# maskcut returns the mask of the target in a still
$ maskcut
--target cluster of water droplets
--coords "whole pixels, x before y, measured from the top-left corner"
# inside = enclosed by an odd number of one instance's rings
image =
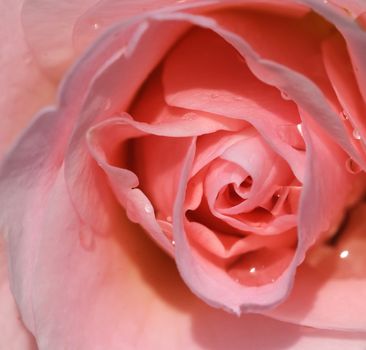
[[[343,110],[344,111],[341,111],[340,115],[343,121],[347,124],[347,128],[353,131],[350,131],[354,140],[357,142],[360,142],[360,146],[365,150],[365,146],[362,140],[361,135],[358,129],[353,127],[351,124],[349,116],[347,112]],[[346,168],[350,173],[355,174],[359,173],[362,169],[361,168],[357,162],[351,158],[346,159]]]

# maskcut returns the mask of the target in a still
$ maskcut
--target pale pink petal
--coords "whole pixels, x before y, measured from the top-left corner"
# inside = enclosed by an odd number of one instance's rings
[[[185,37],[167,58],[164,67],[163,83],[168,104],[184,108],[209,112],[233,118],[238,118],[250,122],[278,151],[290,164],[294,168],[294,172],[301,178],[302,172],[301,160],[302,156],[301,152],[291,147],[285,142],[282,131],[284,126],[299,123],[300,119],[295,105],[291,102],[284,100],[278,90],[259,81],[249,70],[241,56],[222,39],[208,31],[198,30]]]
[[[343,108],[343,118],[349,129],[350,137],[361,149],[361,138],[365,139],[366,133],[366,124],[364,120],[364,117],[366,113],[366,107],[359,90],[345,45],[340,36],[336,36],[336,35],[326,40],[323,44],[323,57],[325,66],[333,87]]]
[[[64,91],[71,91],[70,85],[78,92],[77,96],[84,94],[86,107],[82,111],[75,109],[74,102],[68,104],[72,106],[72,112],[68,116],[68,121],[76,123],[70,142],[66,158],[65,171],[70,194],[81,219],[89,223],[96,232],[103,232],[106,223],[100,220],[88,210],[88,206],[92,203],[103,217],[108,217],[109,206],[103,201],[103,191],[94,186],[91,197],[88,193],[90,189],[89,183],[82,180],[85,173],[90,179],[90,183],[98,182],[93,171],[87,171],[95,166],[95,161],[89,156],[85,136],[88,130],[92,125],[127,109],[131,101],[146,77],[160,61],[175,39],[187,25],[170,26],[169,30],[163,32],[159,23],[139,19],[128,26],[124,24],[110,30],[97,42],[93,48],[74,69],[69,76],[69,80],[64,83]],[[81,200],[88,195],[93,201],[86,203]],[[147,64],[145,58],[146,52],[150,52],[150,58]],[[65,99],[72,102],[74,98],[71,93]],[[159,41],[152,40],[159,34]],[[93,77],[97,74],[97,79]],[[91,84],[90,88],[87,83]]]
[[[30,120],[35,112],[44,105],[53,101],[55,96],[55,85],[49,81],[40,71],[29,48],[25,42],[24,35],[21,25],[21,20],[20,16],[22,1],[16,0],[10,2],[4,1],[0,1],[0,10],[2,18],[2,24],[0,30],[1,53],[0,58],[1,73],[0,80],[0,103],[1,117],[0,140],[0,157],[1,159],[10,144]]]
[[[178,268],[183,278],[191,290],[210,305],[230,311],[239,315],[245,311],[255,311],[273,306],[278,303],[285,297],[289,290],[293,276],[296,260],[291,263],[287,262],[283,274],[271,283],[263,285],[259,288],[245,286],[238,283],[228,275],[226,271],[220,267],[213,264],[193,250],[188,241],[188,235],[184,211],[185,192],[195,153],[195,142],[193,142],[187,154],[182,171],[180,183],[176,198],[173,215],[173,234],[176,248],[175,253],[175,257]]]
[[[162,70],[160,64],[145,82],[134,99],[132,104],[129,108],[129,112],[134,119],[140,122],[154,124],[156,130],[161,129],[160,135],[166,134],[168,136],[191,136],[214,132],[217,130],[239,130],[248,125],[243,121],[234,119],[201,111],[194,111],[181,108],[172,107],[166,104],[164,97],[164,88],[162,84]],[[171,132],[175,129],[175,133]],[[158,133],[155,130],[154,134]],[[169,131],[171,127],[172,131]]]
[[[35,341],[33,337],[24,326],[22,322],[12,294],[11,293],[8,278],[8,273],[7,268],[5,244],[2,237],[0,235],[0,311],[0,330],[1,328],[0,345],[0,349],[23,350],[36,350],[37,348]]]
[[[280,322],[257,315],[245,315],[240,318],[209,307],[193,296],[182,283],[173,262],[147,238],[140,228],[126,221],[123,215],[117,217],[115,229],[103,238],[96,236],[92,250],[84,246],[80,239],[80,227],[60,176],[51,190],[49,200],[45,203],[44,210],[37,213],[43,217],[43,235],[38,247],[38,257],[33,269],[33,305],[39,348],[59,350],[67,348],[85,350],[107,348],[111,350],[128,349],[187,349],[198,350],[209,349],[222,350],[227,349],[240,350],[244,347],[266,349],[305,349],[320,348],[340,349],[356,347],[365,341],[365,336],[317,331]],[[68,221],[62,220],[67,215]],[[14,277],[22,278],[22,274]]]
[[[344,230],[336,243],[319,244],[312,249],[302,266],[298,270],[293,291],[288,300],[274,311],[267,314],[287,321],[318,328],[366,331],[366,318],[365,301],[366,289],[365,252],[366,242],[364,235],[365,229],[364,219],[366,210],[366,204],[362,204],[352,212]]]
[[[72,64],[76,57],[76,53],[72,44],[72,37],[74,25],[78,18],[99,0],[81,0],[69,2],[65,1],[29,0],[25,0],[22,9],[22,22],[27,42],[35,59],[44,72],[48,77],[56,82],[60,81],[68,67]]]
[[[366,9],[365,1],[361,0],[343,1],[339,0],[326,2],[320,2],[316,0],[301,0],[304,4],[308,5],[330,22],[334,24],[344,37],[346,42],[359,88],[365,102],[366,100],[366,94],[365,90],[366,78],[366,70],[364,60],[366,49],[365,30],[359,25],[359,21],[355,20],[357,17],[362,16],[362,14]]]
[[[228,42],[245,58],[248,65],[253,73],[264,82],[268,84],[273,85],[286,92],[287,96],[292,99],[312,116],[329,134],[333,136],[344,149],[359,162],[363,165],[364,161],[349,141],[348,136],[342,121],[337,113],[325,101],[324,96],[317,86],[306,77],[282,65],[267,59],[260,57],[248,44],[244,39],[220,27],[215,23],[204,17],[194,16],[186,14],[160,14],[158,18],[174,18],[184,21],[189,21],[205,28],[211,29],[221,36]],[[256,125],[256,127],[266,138],[272,139],[263,132],[267,129],[274,130],[268,126],[264,130]],[[256,113],[261,110],[257,108]]]
[[[133,0],[125,0],[122,2],[118,0],[100,0],[96,2],[95,6],[92,6],[76,21],[73,36],[73,40],[75,48],[78,52],[81,52],[100,35],[100,33],[109,27],[117,23],[128,20],[132,17],[141,15],[146,12],[155,10],[162,11],[166,11],[165,7],[178,10],[197,6],[193,0],[186,0],[182,2],[169,0],[141,0],[137,1]]]
[[[265,2],[258,0],[244,1],[232,0],[222,3],[218,1],[208,0],[141,0],[137,1],[131,0],[125,0],[122,2],[118,0],[100,0],[96,5],[91,7],[76,23],[74,33],[74,42],[77,49],[81,51],[99,35],[99,33],[109,26],[136,15],[139,15],[147,11],[177,11],[204,12],[232,5],[245,5],[248,9],[257,8],[275,13],[281,14],[285,13],[290,16],[296,17],[300,17],[309,12],[308,8],[289,0],[284,0],[280,3],[276,0],[268,0]]]

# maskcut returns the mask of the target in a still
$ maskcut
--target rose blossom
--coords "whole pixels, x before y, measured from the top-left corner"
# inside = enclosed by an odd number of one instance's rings
[[[254,330],[271,331],[278,348],[313,348],[329,336],[340,337],[338,346],[356,347],[361,337],[322,332],[315,342],[301,327],[282,324],[262,316],[242,315],[240,319],[205,305],[184,288],[170,259],[148,241],[131,221],[140,224],[159,246],[173,258],[186,285],[207,304],[238,314],[252,310],[298,324],[334,330],[364,331],[364,270],[363,205],[343,219],[347,212],[363,193],[365,159],[364,148],[365,68],[362,59],[366,44],[364,6],[361,2],[329,1],[188,1],[169,8],[170,2],[130,2],[103,1],[92,7],[94,1],[52,6],[40,0],[23,3],[22,18],[30,54],[23,42],[6,47],[9,54],[4,66],[20,65],[19,72],[2,81],[14,84],[3,103],[5,130],[1,148],[5,149],[33,111],[51,100],[61,77],[57,107],[43,110],[21,136],[4,159],[0,173],[1,221],[7,248],[10,284],[24,324],[34,336],[39,349],[150,348],[233,348],[274,346]],[[18,349],[35,346],[16,320],[10,328],[23,333]],[[4,267],[1,276],[4,287],[2,302],[11,300]],[[55,36],[46,37],[41,27],[53,29]],[[9,61],[10,56],[22,57],[23,63]],[[79,54],[77,64],[64,73]],[[14,308],[5,313],[16,319]],[[19,22],[13,25],[20,38]],[[37,99],[29,90],[35,85]],[[15,3],[13,18],[20,10]]]

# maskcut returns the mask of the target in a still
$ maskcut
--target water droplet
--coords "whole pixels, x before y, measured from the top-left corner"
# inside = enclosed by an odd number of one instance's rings
[[[291,99],[287,93],[288,92],[282,91],[281,92],[281,97],[285,100],[291,100]]]
[[[167,216],[166,219],[166,221],[171,222],[172,222],[172,217],[171,216]]]
[[[340,112],[340,115],[343,120],[348,120],[349,118],[347,112],[345,112],[344,110]]]
[[[99,30],[100,26],[100,24],[98,23],[93,23],[92,27],[93,27],[94,30]]]
[[[323,0],[324,5],[325,4],[328,4],[328,0]]]
[[[171,243],[174,247],[176,244],[177,243],[173,240],[172,239]]]
[[[187,112],[189,113],[185,113],[182,117],[182,119],[187,120],[192,120],[196,118],[196,114],[192,112]]]
[[[302,124],[300,122],[299,125],[298,123],[296,127],[300,135],[303,136],[302,128]]]
[[[340,258],[343,259],[347,258],[349,255],[349,251],[347,250],[343,250],[339,255]]]
[[[254,273],[256,272],[256,268],[255,267],[251,267],[253,268],[250,268],[249,272],[253,274]]]
[[[354,174],[358,174],[361,170],[361,168],[352,158],[348,158],[346,162],[346,168],[349,173]]]
[[[360,140],[361,138],[361,136],[358,130],[356,129],[354,129],[352,134],[353,136],[356,140]]]
[[[153,211],[153,206],[152,208],[151,204],[147,203],[147,205],[146,203],[144,209],[146,213],[152,213]]]

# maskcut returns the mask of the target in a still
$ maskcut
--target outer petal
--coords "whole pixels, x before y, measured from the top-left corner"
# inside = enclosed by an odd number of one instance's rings
[[[0,345],[0,349],[25,350],[36,350],[37,348],[33,337],[25,328],[20,318],[18,310],[10,290],[9,285],[7,269],[5,245],[2,238],[0,238],[0,313],[0,330],[1,328]]]
[[[282,305],[267,314],[283,320],[319,328],[365,331],[366,317],[365,299],[366,295],[366,261],[364,252],[366,245],[365,228],[366,224],[364,220],[366,210],[366,206],[363,202],[351,213],[341,237],[335,245],[319,244],[314,247],[305,261],[298,271],[293,291],[288,300]]]
[[[74,25],[78,18],[99,0],[81,0],[69,2],[65,1],[29,0],[25,0],[22,9],[22,21],[27,41],[35,58],[45,74],[55,81],[59,81],[62,77],[66,70],[74,60],[76,56],[72,43],[72,38]]]
[[[116,350],[124,349],[195,350],[212,349],[217,350],[265,349],[311,349],[315,348],[344,349],[358,349],[366,339],[360,335],[348,335],[311,330],[268,319],[262,316],[248,315],[239,318],[209,307],[193,296],[181,281],[172,261],[151,242],[138,227],[128,222],[121,215],[115,223],[115,229],[106,238],[96,237],[93,249],[86,249],[79,239],[79,222],[73,211],[62,176],[60,175],[52,187],[49,199],[45,204],[45,211],[32,214],[42,217],[42,237],[39,243],[39,254],[34,266],[32,294],[37,341],[40,350],[57,350],[68,349],[91,350],[103,349]],[[19,274],[16,279],[23,277]]]
[[[366,50],[366,44],[365,31],[362,26],[363,20],[363,14],[366,10],[366,3],[362,0],[355,0],[349,1],[341,0],[322,2],[315,0],[302,0],[301,2],[309,6],[325,18],[331,23],[333,23],[342,34],[345,37],[358,84],[362,95],[366,102],[366,94],[365,90],[366,78],[366,68],[364,63],[364,59]],[[361,18],[361,20],[357,22],[357,18]]]
[[[55,92],[55,87],[40,71],[24,39],[24,35],[22,30],[20,16],[22,1],[18,0],[12,1],[0,1],[0,9],[2,20],[2,24],[0,28],[0,38],[1,46],[0,65],[1,69],[0,84],[0,108],[1,114],[0,143],[0,160],[8,146],[29,121],[34,113],[41,107],[53,100]]]

